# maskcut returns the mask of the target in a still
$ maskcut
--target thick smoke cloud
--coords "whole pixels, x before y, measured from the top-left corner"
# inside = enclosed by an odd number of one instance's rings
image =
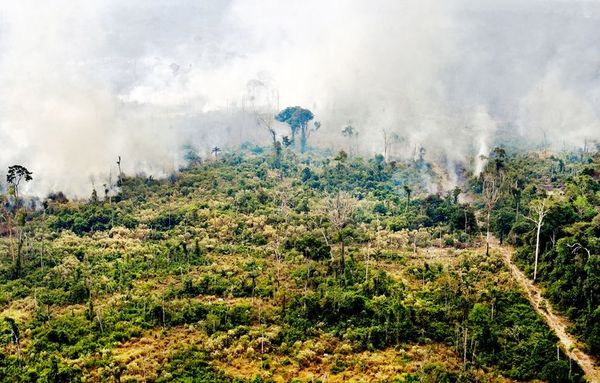
[[[368,155],[384,151],[383,135],[398,137],[388,152],[404,159],[415,155],[421,146],[452,173],[468,157],[486,153],[500,140],[562,148],[580,147],[600,137],[598,117],[600,52],[600,4],[591,1],[381,0],[369,1],[347,0],[234,0],[224,1],[160,0],[117,1],[25,0],[0,4],[0,167],[22,162],[36,173],[29,192],[42,194],[50,190],[62,190],[73,195],[89,196],[93,179],[97,187],[116,174],[116,157],[122,155],[125,172],[166,175],[182,164],[182,147],[189,144],[206,156],[213,145],[223,146],[268,139],[266,131],[256,125],[255,113],[271,113],[287,105],[301,105],[312,109],[323,126],[311,139],[313,144],[340,145],[340,129],[349,122],[360,132],[361,151]],[[475,160],[473,171],[482,165]]]

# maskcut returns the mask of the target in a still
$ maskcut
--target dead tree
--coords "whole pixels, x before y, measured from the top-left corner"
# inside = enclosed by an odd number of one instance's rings
[[[542,200],[536,200],[531,203],[531,209],[532,217],[525,217],[536,225],[536,244],[534,264],[534,270],[533,281],[535,281],[537,277],[538,259],[539,261],[540,243],[541,230],[543,223],[543,221],[548,211],[548,202],[546,198]]]
[[[340,268],[343,275],[345,269],[345,244],[344,229],[351,221],[355,208],[357,204],[357,200],[345,192],[339,192],[334,196],[326,199],[325,207],[327,210],[329,220],[332,226],[338,235],[341,246]]]
[[[118,166],[118,173],[119,171],[118,178],[118,185],[121,186],[122,182],[122,175],[123,175],[121,167],[121,157],[119,154],[118,158],[117,162],[116,162]]]
[[[483,184],[483,196],[485,209],[486,219],[486,256],[489,256],[490,245],[491,235],[490,227],[491,223],[491,214],[500,196],[500,190],[502,183],[502,177],[501,172],[497,174],[491,175],[484,177]]]
[[[273,145],[275,145],[277,141],[277,136],[275,131],[272,125],[273,119],[270,113],[257,113],[256,116],[257,125],[262,126],[266,129],[270,136],[272,141]]]

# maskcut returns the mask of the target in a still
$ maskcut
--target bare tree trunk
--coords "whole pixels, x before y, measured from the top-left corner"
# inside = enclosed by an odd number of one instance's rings
[[[491,209],[488,209],[487,212],[486,234],[486,256],[489,256],[490,244],[490,227],[491,213]]]
[[[341,230],[340,229],[339,236],[340,234],[341,248],[341,271],[343,275],[345,272],[345,243],[343,234]]]
[[[43,234],[42,232],[41,239],[41,243],[40,260],[40,267],[43,271],[44,263],[43,265],[44,247],[44,239]]]
[[[278,290],[280,286],[280,272],[282,260],[282,257],[278,250],[275,251],[276,261],[276,271],[277,285]]]
[[[310,261],[307,257],[306,259],[306,264],[307,268],[306,277],[304,288],[304,298],[306,298],[308,293],[308,286],[310,275]],[[306,299],[303,300],[304,304],[304,309],[306,312],[307,307],[306,306]]]
[[[13,235],[13,231],[12,227],[9,226],[9,241],[11,254],[13,263],[15,262],[16,258],[14,248]]]
[[[468,329],[465,324],[464,330],[464,334],[463,351],[463,368],[465,368],[466,370],[467,358],[467,354],[468,334]]]
[[[303,126],[301,128],[300,147],[301,153],[303,153],[306,151],[307,139],[307,135],[306,133],[307,127]]]
[[[388,160],[388,143],[387,134],[385,130],[383,130],[384,140],[384,158],[387,162]]]
[[[101,330],[101,334],[104,334],[102,318],[100,309],[98,307],[96,310],[96,318],[99,324],[100,330]],[[163,310],[163,318],[164,316],[164,308]],[[163,320],[164,322],[164,317]]]
[[[540,236],[542,224],[543,216],[540,216],[540,218],[538,221],[537,227],[536,242],[536,247],[534,265],[534,271],[533,280],[535,281],[537,277],[537,272],[539,255],[540,241]]]
[[[534,270],[533,281],[535,282],[537,275],[538,263],[539,259],[540,247],[540,243],[541,229],[543,224],[543,220],[547,212],[546,200],[543,200],[533,206],[533,210],[536,214],[536,218],[526,217],[531,221],[535,223],[537,227],[536,236],[536,246],[534,264]]]
[[[321,228],[322,235],[324,239],[327,246],[330,247],[330,244],[327,237],[325,232],[324,229]],[[333,252],[330,252],[331,257],[331,261],[332,265],[334,264],[335,260],[333,254]]]
[[[413,257],[416,257],[417,253],[417,247],[416,242],[417,238],[416,233],[414,233],[413,240]]]
[[[368,280],[369,266],[370,254],[370,250],[371,244],[369,241],[367,252],[365,270],[365,282],[369,281]]]
[[[23,236],[23,232],[21,228],[18,228],[18,235],[16,239],[17,243],[16,255],[13,249],[13,263],[14,269],[13,276],[15,280],[21,277],[22,263],[23,241],[24,243]]]

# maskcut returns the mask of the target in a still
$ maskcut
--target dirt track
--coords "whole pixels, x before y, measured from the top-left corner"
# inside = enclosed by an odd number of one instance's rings
[[[566,318],[556,313],[552,308],[550,303],[542,296],[540,288],[535,285],[527,277],[512,261],[512,249],[508,247],[500,247],[496,245],[494,249],[500,251],[503,260],[506,265],[515,279],[524,291],[533,308],[542,316],[555,333],[562,344],[564,351],[575,361],[579,364],[589,381],[595,383],[600,383],[600,370],[596,365],[594,359],[590,356],[582,351],[578,346],[578,341],[565,330],[569,327],[570,323]]]

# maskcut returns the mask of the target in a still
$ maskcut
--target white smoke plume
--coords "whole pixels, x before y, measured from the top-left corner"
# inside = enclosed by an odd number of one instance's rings
[[[323,126],[311,139],[312,145],[340,145],[340,127],[350,120],[360,133],[361,152],[371,155],[384,152],[383,131],[396,134],[388,153],[408,159],[422,146],[446,168],[453,184],[452,171],[469,156],[475,156],[475,172],[482,166],[478,154],[486,154],[500,139],[526,141],[554,148],[573,148],[600,139],[599,107],[600,3],[592,1],[534,0],[528,2],[509,0],[327,0],[227,0],[205,1],[181,0],[46,0],[25,0],[0,3],[0,169],[17,162],[35,171],[29,192],[42,194],[54,189],[85,197],[91,192],[90,175],[100,184],[116,171],[116,158],[121,155],[125,173],[168,174],[182,164],[182,146],[190,145],[206,155],[212,146],[239,145],[242,141],[268,141],[266,130],[256,125],[255,113],[273,113],[291,104],[310,108]]]

